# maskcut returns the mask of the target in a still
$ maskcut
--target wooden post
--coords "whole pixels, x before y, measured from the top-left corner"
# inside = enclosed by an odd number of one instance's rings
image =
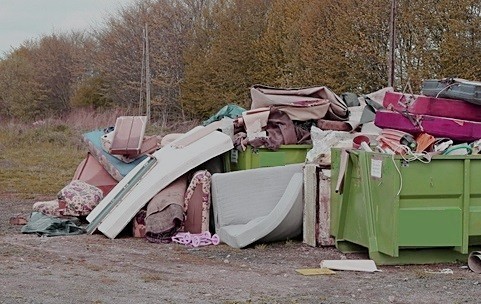
[[[395,48],[396,34],[395,30],[396,8],[396,0],[391,0],[391,4],[390,27],[389,58],[388,71],[388,86],[390,87],[394,87],[395,71]]]
[[[304,168],[304,198],[303,221],[303,243],[304,243],[313,247],[316,247],[317,243],[317,231],[316,224],[317,220],[318,204],[318,199],[317,195],[318,191],[317,166],[316,164],[307,164]]]
[[[141,74],[141,78],[139,92],[139,110],[138,115],[141,116],[144,114],[144,98],[143,94],[145,78],[145,50],[146,52],[145,43],[145,29],[144,27],[142,34],[142,59]]]
[[[145,61],[146,59],[146,102],[147,110],[146,114],[147,118],[147,123],[150,123],[151,113],[151,98],[150,93],[151,95],[150,89],[150,85],[151,81],[150,77],[150,73],[149,52],[149,41],[148,26],[149,25],[145,24],[145,34],[146,52],[146,56]]]

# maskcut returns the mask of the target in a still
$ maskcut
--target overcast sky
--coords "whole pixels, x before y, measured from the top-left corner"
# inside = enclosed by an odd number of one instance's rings
[[[131,5],[136,0],[0,0],[0,57],[4,52],[8,52],[17,47],[25,40],[37,38],[44,34],[67,32],[71,30],[88,30],[93,26],[99,25],[108,16],[115,13],[119,7]]]

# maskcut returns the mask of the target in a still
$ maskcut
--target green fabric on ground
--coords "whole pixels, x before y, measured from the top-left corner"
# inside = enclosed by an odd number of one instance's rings
[[[46,215],[42,213],[38,212],[33,212],[27,224],[21,228],[21,232],[27,234],[32,233],[36,233],[40,235],[51,236],[76,235],[85,233],[85,230],[69,219],[63,219]]]

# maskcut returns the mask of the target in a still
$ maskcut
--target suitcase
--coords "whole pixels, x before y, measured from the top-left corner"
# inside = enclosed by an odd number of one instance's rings
[[[471,103],[456,99],[438,98],[429,96],[409,94],[405,94],[397,92],[386,92],[383,101],[383,105],[387,110],[406,111],[413,114],[445,117],[475,121],[481,121],[481,106],[475,105]]]
[[[462,100],[476,105],[481,105],[481,82],[474,81],[470,81],[458,78],[446,78],[438,80],[436,79],[431,79],[423,81],[421,93],[428,96],[456,99]]]
[[[449,138],[454,141],[463,142],[470,142],[481,139],[481,122],[479,122],[427,115],[413,115],[405,114],[393,111],[384,110],[376,111],[375,125],[381,128],[389,128],[403,131],[417,136],[421,133],[427,133],[436,137]]]

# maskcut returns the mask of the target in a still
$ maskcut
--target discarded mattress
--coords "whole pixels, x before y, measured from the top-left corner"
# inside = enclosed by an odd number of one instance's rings
[[[375,125],[381,128],[387,128],[399,130],[416,135],[423,133],[427,133],[435,137],[446,137],[456,141],[465,141],[469,142],[477,140],[481,138],[481,122],[476,122],[472,121],[441,117],[426,115],[410,115],[397,112],[381,110],[381,111],[376,112]]]
[[[303,215],[303,163],[285,166],[262,168],[225,173],[212,174],[212,203],[214,211],[214,220],[216,231],[221,241],[235,248],[243,248],[255,242],[269,242],[280,241],[295,237],[302,233]]]
[[[119,182],[113,178],[103,167],[91,154],[92,153],[87,153],[86,157],[78,166],[73,176],[73,180],[81,180],[102,190],[104,196],[108,194],[115,186]]]
[[[103,150],[101,141],[101,137],[105,134],[103,130],[96,130],[83,134],[84,140],[87,144],[89,151],[112,177],[118,181],[122,180],[129,172],[144,160],[146,159],[146,156],[143,156],[130,163],[125,163]]]
[[[405,94],[397,92],[386,92],[383,101],[383,106],[389,110],[400,111],[406,111],[413,114],[420,115],[427,115],[452,118],[475,121],[481,121],[481,107],[464,101],[455,99],[439,98],[427,96],[410,94]]]
[[[87,233],[92,233],[97,229],[110,238],[115,238],[145,204],[159,192],[183,174],[216,156],[231,150],[233,146],[231,138],[226,134],[216,131],[206,132],[206,127],[198,126],[185,134],[177,140],[155,152],[152,156],[146,159],[133,169],[119,183],[99,204],[89,215],[87,219],[90,223],[87,228]],[[187,143],[179,146],[178,142]]]

